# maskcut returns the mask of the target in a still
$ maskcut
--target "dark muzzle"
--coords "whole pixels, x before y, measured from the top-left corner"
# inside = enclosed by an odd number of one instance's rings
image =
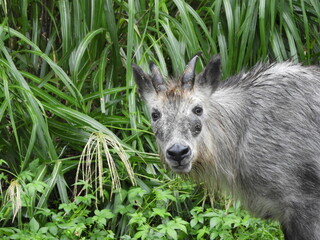
[[[191,155],[191,149],[187,146],[186,146],[179,144],[174,144],[168,149],[166,153],[167,159],[169,159],[171,161],[176,161],[180,166],[182,161]]]

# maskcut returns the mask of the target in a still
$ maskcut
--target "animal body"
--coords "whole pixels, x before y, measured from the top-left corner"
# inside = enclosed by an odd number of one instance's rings
[[[290,62],[259,64],[249,70],[220,82],[220,56],[215,55],[200,74],[195,75],[196,56],[190,60],[181,78],[164,80],[158,68],[151,62],[150,67],[151,74],[146,74],[138,65],[133,65],[133,72],[141,96],[146,102],[151,114],[152,127],[155,134],[161,159],[174,171],[205,183],[209,189],[220,188],[233,194],[253,215],[263,218],[277,219],[281,224],[286,240],[320,240],[320,69],[315,66],[307,67]]]

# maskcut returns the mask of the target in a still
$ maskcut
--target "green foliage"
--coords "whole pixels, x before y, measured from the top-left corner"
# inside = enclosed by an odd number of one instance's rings
[[[320,15],[320,4],[318,0],[257,0],[239,1],[227,0],[203,1],[165,0],[143,1],[97,0],[93,1],[67,0],[52,1],[24,0],[0,0],[0,236],[10,239],[31,238],[36,239],[192,239],[281,239],[278,225],[251,218],[238,208],[228,208],[221,201],[215,209],[197,207],[203,202],[201,195],[193,191],[194,186],[179,179],[175,179],[160,166],[154,140],[143,103],[138,100],[132,76],[131,64],[136,63],[146,70],[150,60],[155,62],[165,76],[181,74],[186,63],[195,53],[202,51],[203,62],[199,64],[198,69],[215,53],[221,53],[223,75],[226,77],[256,63],[267,59],[283,61],[289,58],[306,64],[319,63],[320,43],[319,31]]]
[[[194,198],[193,194],[185,195],[191,184],[181,184],[180,178],[168,182],[168,186],[160,186],[155,188],[149,193],[139,187],[132,187],[128,191],[124,190],[116,192],[115,201],[102,210],[95,209],[91,203],[97,199],[94,195],[89,195],[76,197],[75,201],[67,204],[61,203],[57,210],[47,208],[39,209],[36,215],[20,229],[12,227],[0,228],[0,235],[5,239],[19,239],[27,237],[37,239],[254,239],[283,239],[278,225],[250,217],[247,212],[240,210],[238,205],[224,210],[210,208],[206,203],[204,207],[194,206],[190,212],[183,211],[177,215],[177,207],[172,203],[184,205],[185,201]],[[164,192],[173,200],[169,202],[166,198],[160,197],[159,192]],[[177,188],[180,183],[181,187]]]

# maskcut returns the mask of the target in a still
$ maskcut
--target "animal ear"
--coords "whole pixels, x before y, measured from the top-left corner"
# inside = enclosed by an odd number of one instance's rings
[[[138,86],[139,94],[140,92],[141,97],[145,99],[146,98],[146,94],[149,94],[155,92],[155,90],[151,81],[150,76],[143,72],[143,71],[140,67],[135,64],[132,64],[133,73],[135,81]]]
[[[156,65],[152,62],[151,61],[149,66],[151,73],[152,76],[149,75],[143,72],[143,71],[140,67],[135,64],[132,65],[133,73],[136,83],[137,83],[140,95],[145,99],[147,94],[152,94],[161,92],[166,90],[167,88],[162,76],[159,70]]]
[[[195,68],[198,57],[199,57],[197,53],[189,62],[186,67],[184,71],[184,73],[182,79],[182,84],[181,82],[182,88],[191,90],[193,88],[195,79]]]
[[[214,88],[215,90],[219,83],[221,72],[221,59],[219,54],[215,54],[211,59],[203,71],[200,75],[197,82],[200,86],[210,86],[213,90]]]

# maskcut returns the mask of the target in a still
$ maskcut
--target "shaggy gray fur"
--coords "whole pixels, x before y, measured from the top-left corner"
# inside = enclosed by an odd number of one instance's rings
[[[248,72],[243,72],[224,81],[219,81],[220,71],[220,58],[216,54],[201,73],[194,78],[194,65],[197,56],[190,61],[183,76],[179,79],[170,79],[165,83],[158,69],[151,63],[152,76],[145,74],[138,66],[133,65],[134,75],[141,95],[149,107],[152,119],[152,126],[158,143],[161,159],[175,172],[188,175],[195,180],[205,182],[208,188],[214,189],[219,188],[229,192],[242,201],[243,205],[254,215],[263,218],[271,218],[279,220],[287,240],[320,240],[320,69],[314,66],[306,67],[290,62],[257,65]]]

